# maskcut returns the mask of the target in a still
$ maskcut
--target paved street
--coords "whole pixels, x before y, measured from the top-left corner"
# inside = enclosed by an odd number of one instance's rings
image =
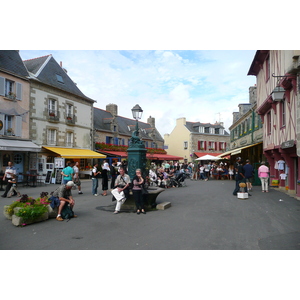
[[[79,218],[68,221],[59,222],[54,219],[21,227],[16,227],[2,215],[0,219],[0,249],[39,250],[85,249],[126,250],[211,250],[216,249],[223,250],[227,249],[236,250],[283,249],[300,249],[300,201],[276,190],[271,188],[270,193],[261,193],[260,187],[255,187],[249,200],[240,200],[232,194],[235,182],[226,180],[194,181],[187,180],[187,187],[167,189],[157,197],[157,202],[171,201],[172,206],[166,210],[150,211],[145,215],[138,215],[132,212],[123,212],[117,215],[113,215],[114,205],[110,195],[106,197],[101,196],[95,197],[91,195],[91,181],[84,179],[82,188],[83,194],[78,196],[77,191],[72,191],[76,202],[75,211]],[[36,198],[43,191],[51,192],[59,185],[46,185],[41,187],[31,188],[20,187],[20,192]],[[17,198],[0,198],[2,206],[9,204]]]

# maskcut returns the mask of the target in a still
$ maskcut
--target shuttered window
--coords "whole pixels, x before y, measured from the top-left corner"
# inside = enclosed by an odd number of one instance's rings
[[[22,84],[17,82],[16,85],[16,99],[18,100],[22,100]]]
[[[15,116],[15,136],[17,136],[21,137],[22,135],[22,117],[20,116]]]
[[[1,96],[5,96],[5,78],[4,77],[0,77],[0,94]]]

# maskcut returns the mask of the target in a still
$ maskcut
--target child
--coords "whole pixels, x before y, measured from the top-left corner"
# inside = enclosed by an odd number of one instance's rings
[[[13,195],[18,195],[19,198],[21,195],[17,188],[17,184],[16,175],[13,175],[11,179],[8,180],[9,183],[12,183],[12,185],[8,193],[8,196],[6,197],[10,198]]]

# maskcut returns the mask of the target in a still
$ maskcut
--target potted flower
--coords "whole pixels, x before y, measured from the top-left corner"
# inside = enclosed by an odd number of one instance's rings
[[[50,210],[49,209],[48,192],[42,192],[40,197],[36,199],[36,200],[32,198],[25,194],[21,196],[21,198],[15,201],[9,206],[4,206],[4,214],[7,218],[12,220],[13,225],[17,226],[29,224],[42,221],[48,219]]]
[[[15,98],[16,100],[16,94],[10,91],[7,96],[9,98],[14,100]]]

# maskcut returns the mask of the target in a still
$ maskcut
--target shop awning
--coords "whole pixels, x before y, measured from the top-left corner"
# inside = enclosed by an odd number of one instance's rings
[[[19,140],[9,139],[0,139],[0,150],[5,151],[19,151],[24,152],[22,151],[35,152],[40,152],[41,148],[41,147],[37,145],[30,141]]]
[[[223,157],[227,155],[236,155],[240,153],[241,153],[242,150],[248,148],[253,147],[257,145],[262,144],[262,142],[261,142],[254,144],[245,146],[243,147],[238,148],[234,149],[231,150],[223,153],[219,155],[219,157]]]
[[[100,158],[106,158],[106,155],[98,153],[94,151],[87,149],[79,149],[69,148],[51,147],[42,147],[45,149],[54,152],[64,158],[80,158],[85,159]]]
[[[165,154],[154,154],[146,153],[146,157],[147,159],[156,160],[171,160],[169,161],[176,160],[183,160],[183,157],[176,156]],[[114,156],[123,158],[127,158],[128,154],[127,152],[117,151],[102,151],[97,150],[100,152],[106,154],[110,156]]]
[[[194,153],[198,158],[204,156],[205,155],[218,156],[222,153],[210,153],[198,152],[194,152]]]

